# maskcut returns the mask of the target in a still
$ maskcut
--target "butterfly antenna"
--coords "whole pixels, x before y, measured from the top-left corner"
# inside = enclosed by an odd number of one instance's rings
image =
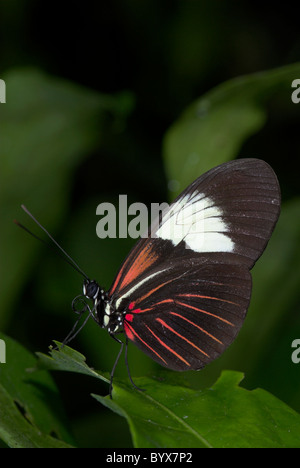
[[[86,279],[89,280],[89,278],[85,273],[72,258],[58,243],[51,235],[46,229],[45,227],[41,225],[28,209],[23,205],[21,205],[21,207],[31,218],[46,234],[49,238],[55,245],[63,255],[62,258],[69,264],[79,273]],[[32,232],[30,230],[20,223],[18,221],[14,220],[15,224],[22,228],[24,230],[35,238],[47,245],[48,247],[52,247],[49,244]]]

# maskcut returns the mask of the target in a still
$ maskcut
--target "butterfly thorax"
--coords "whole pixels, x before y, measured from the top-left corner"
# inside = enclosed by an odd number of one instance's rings
[[[107,292],[100,288],[99,284],[95,280],[85,281],[83,287],[83,293],[87,298],[92,300],[94,304],[93,310],[96,312],[94,318],[101,328],[105,328],[110,334],[114,334],[122,329],[123,323],[123,314],[117,311],[112,304]]]

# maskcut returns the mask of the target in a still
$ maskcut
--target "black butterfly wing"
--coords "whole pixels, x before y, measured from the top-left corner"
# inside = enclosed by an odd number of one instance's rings
[[[138,242],[123,264],[109,293],[114,309],[124,311],[124,329],[127,337],[146,353],[161,364],[176,370],[199,369],[221,354],[233,340],[241,327],[249,304],[251,292],[251,276],[249,271],[265,249],[279,215],[280,207],[280,192],[277,178],[269,165],[259,159],[244,159],[223,164],[201,176],[183,192],[151,227],[149,237]]]
[[[124,329],[128,338],[153,359],[162,365],[177,371],[201,368],[216,358],[232,343],[243,323],[250,300],[251,290],[251,276],[248,269],[243,265],[208,262],[196,265],[189,262],[184,262],[185,274],[182,273],[182,261],[160,275],[158,283],[157,279],[142,296],[133,293],[124,318]]]

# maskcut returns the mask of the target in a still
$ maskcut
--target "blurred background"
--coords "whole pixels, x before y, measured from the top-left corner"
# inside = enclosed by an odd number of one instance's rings
[[[292,341],[300,337],[300,288],[299,106],[291,101],[291,81],[300,77],[300,40],[298,18],[288,3],[274,4],[264,12],[250,1],[211,1],[112,0],[108,2],[73,2],[68,7],[55,0],[48,4],[34,0],[0,2],[0,78],[6,81],[6,104],[0,104],[0,223],[0,329],[31,351],[46,352],[53,339],[63,341],[75,321],[71,308],[72,299],[82,291],[82,278],[49,249],[13,225],[15,218],[40,235],[36,228],[20,207],[23,202],[87,273],[107,290],[135,239],[99,239],[96,235],[96,207],[103,202],[118,204],[118,194],[128,194],[128,203],[142,202],[147,204],[172,200],[178,191],[206,170],[226,160],[238,157],[258,157],[270,163],[278,175],[282,191],[283,204],[282,215],[268,249],[253,271],[253,298],[245,324],[237,340],[220,359],[201,372],[188,373],[191,384],[200,387],[212,383],[223,369],[236,369],[245,372],[244,386],[250,388],[263,387],[300,412],[300,366],[291,362]],[[80,376],[56,373],[55,377],[74,435],[81,446],[100,447],[131,446],[126,420],[100,407],[89,393],[107,394],[107,386]],[[110,372],[120,347],[94,323],[89,323],[71,345],[86,356],[88,365]],[[128,350],[132,376],[160,373],[160,368],[132,345]],[[115,373],[119,378],[127,375],[122,358]]]

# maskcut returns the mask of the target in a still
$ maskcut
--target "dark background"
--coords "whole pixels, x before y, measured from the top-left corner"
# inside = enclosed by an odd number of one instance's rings
[[[66,209],[50,227],[59,241],[90,276],[94,276],[108,288],[122,260],[133,243],[130,239],[100,241],[95,235],[95,206],[103,201],[116,201],[118,194],[128,194],[129,200],[150,203],[168,200],[168,181],[162,156],[162,141],[166,131],[190,103],[221,83],[241,75],[283,66],[300,60],[299,18],[289,3],[271,4],[264,11],[261,4],[245,1],[163,1],[159,0],[92,2],[42,2],[35,0],[19,1],[11,0],[0,4],[0,74],[25,67],[36,67],[50,76],[59,77],[105,95],[117,96],[122,92],[127,114],[120,125],[115,126],[114,115],[106,113],[99,143],[82,158],[72,171],[66,190],[67,196]],[[45,351],[53,339],[63,340],[75,321],[69,305],[75,295],[81,293],[81,278],[45,247],[37,245],[31,260],[27,262],[24,274],[16,289],[10,283],[13,299],[2,313],[6,318],[1,328],[32,351]],[[122,419],[103,409],[89,397],[89,392],[106,394],[108,388],[77,375],[55,375],[74,432],[82,446],[126,446],[131,444],[126,424]],[[298,168],[299,164],[299,115],[295,109],[284,115],[274,112],[270,101],[267,122],[263,129],[245,142],[239,154],[244,157],[258,156],[268,161],[278,174],[284,203],[299,196]],[[89,324],[72,345],[88,357],[89,365],[110,371],[119,347],[94,324]],[[284,384],[279,385],[279,377],[273,382],[266,382],[259,371],[250,383],[268,389],[300,411],[300,400],[287,394]],[[157,367],[132,347],[128,352],[133,375],[156,371]],[[24,200],[15,196],[12,205],[15,212],[10,215],[30,224],[18,207]],[[33,165],[30,159],[25,171],[18,175],[24,185]],[[16,238],[27,246],[37,242],[20,232]],[[295,365],[287,378],[297,380],[299,371]],[[120,376],[127,375],[122,359],[116,372]],[[43,211],[36,214],[42,223],[48,216]],[[293,307],[299,310],[299,298],[294,298]],[[34,194],[35,185],[31,183],[26,190]]]

